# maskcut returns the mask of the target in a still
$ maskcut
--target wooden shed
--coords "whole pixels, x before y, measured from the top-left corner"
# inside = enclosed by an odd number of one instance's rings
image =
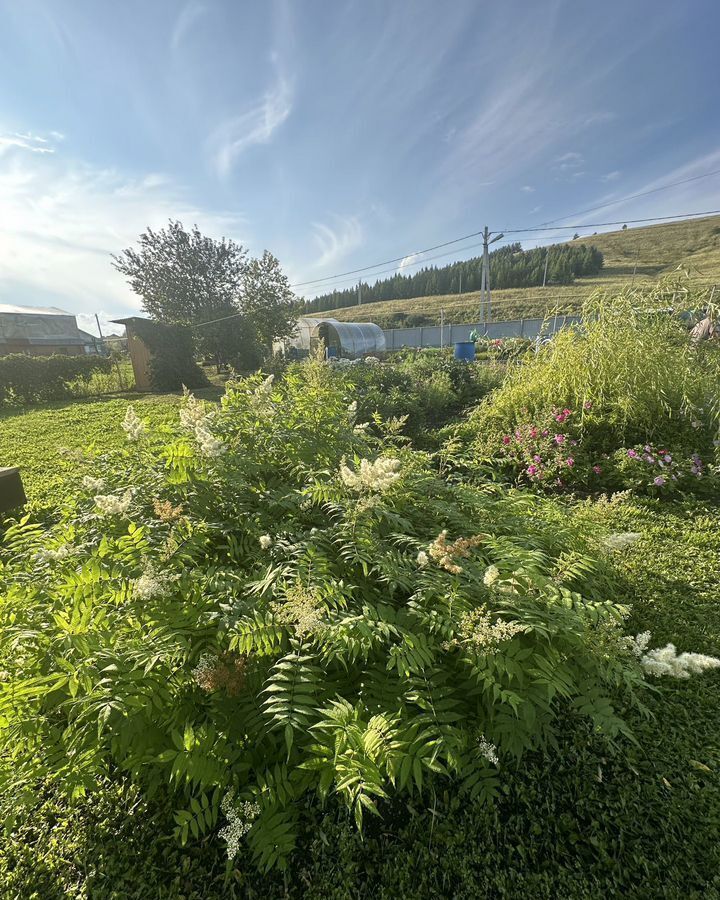
[[[130,317],[112,321],[117,324],[125,325],[128,350],[133,368],[136,389],[140,391],[152,391],[152,385],[150,365],[151,361],[151,351],[137,333],[138,322],[148,321],[140,317]]]

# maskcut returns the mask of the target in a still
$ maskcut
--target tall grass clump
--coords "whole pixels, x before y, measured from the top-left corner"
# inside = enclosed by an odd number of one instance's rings
[[[660,285],[650,292],[628,290],[614,297],[597,295],[585,306],[582,325],[566,329],[509,373],[503,385],[480,406],[462,431],[471,444],[476,458],[494,460],[528,481],[541,477],[561,486],[623,469],[618,456],[613,464],[610,458],[624,448],[626,460],[640,460],[652,468],[656,460],[680,452],[690,468],[706,469],[713,456],[713,441],[717,439],[720,408],[720,350],[716,344],[694,345],[686,321],[669,307],[668,285]],[[689,292],[681,297],[684,306],[694,306],[702,300]]]

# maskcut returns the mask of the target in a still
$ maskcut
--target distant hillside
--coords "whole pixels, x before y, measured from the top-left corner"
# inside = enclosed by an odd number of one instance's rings
[[[499,290],[492,292],[492,317],[495,321],[543,315],[548,310],[571,313],[578,311],[585,299],[597,288],[610,289],[624,286],[632,280],[634,267],[636,284],[653,281],[683,265],[701,281],[720,280],[720,216],[650,226],[583,237],[571,243],[596,246],[604,255],[604,266],[599,275],[589,278],[579,278],[571,285]],[[466,293],[392,300],[359,306],[355,305],[314,315],[333,317],[345,321],[372,321],[384,328],[400,327],[413,324],[439,324],[440,310],[444,310],[445,323],[478,321],[481,294],[476,291]]]

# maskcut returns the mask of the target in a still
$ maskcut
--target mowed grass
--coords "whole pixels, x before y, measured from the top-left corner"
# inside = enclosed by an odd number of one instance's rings
[[[494,321],[545,316],[549,312],[575,313],[595,290],[621,288],[631,282],[636,285],[651,283],[681,267],[687,269],[698,283],[720,282],[720,217],[709,218],[635,228],[580,238],[577,242],[595,245],[604,253],[605,265],[598,277],[578,279],[573,285],[497,290],[492,292],[492,317]],[[372,321],[384,328],[402,327],[395,317],[397,313],[423,315],[428,317],[428,324],[439,324],[442,309],[446,323],[479,322],[480,292],[471,292],[460,295],[443,295],[390,301],[349,307],[316,314],[336,318],[342,321]]]
[[[92,456],[110,450],[124,442],[126,438],[121,426],[129,404],[133,405],[139,416],[147,421],[149,427],[169,421],[178,414],[177,409],[181,398],[180,394],[144,395],[127,394],[120,397],[63,401],[25,410],[0,412],[0,466],[19,466],[29,500],[44,504],[60,502],[69,484],[76,482],[86,473],[92,473]],[[218,389],[210,388],[195,394],[211,399],[218,395]]]

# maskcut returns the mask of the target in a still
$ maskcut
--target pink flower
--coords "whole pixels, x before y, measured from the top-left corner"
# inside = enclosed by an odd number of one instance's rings
[[[538,470],[536,466],[534,465],[530,465],[527,469],[527,474],[531,476],[535,476]]]
[[[567,466],[569,467],[573,467],[574,465],[574,460],[572,457],[568,457],[566,461]]]
[[[512,438],[508,435],[504,435],[502,439],[502,443],[507,446],[510,442]]]
[[[594,465],[592,468],[594,473],[599,475],[602,471],[602,469],[600,465]]]
[[[663,486],[666,482],[665,478],[661,476],[657,476],[654,480],[654,484],[659,487]]]
[[[549,430],[548,429],[544,429],[542,432],[542,436],[546,438],[549,434]],[[718,442],[719,443],[720,445],[720,442]]]
[[[634,449],[629,449],[627,452],[627,456],[630,458],[637,458],[638,454],[637,453]]]
[[[562,434],[556,434],[554,439],[557,444],[563,444],[565,440],[565,436]]]
[[[584,404],[584,409],[586,410],[590,410],[592,407],[592,401],[586,401]]]
[[[537,429],[534,427],[532,427],[529,432],[529,433],[532,438],[536,438],[537,436]]]
[[[542,462],[542,458],[538,455],[535,455],[533,458],[534,462],[538,464]]]

